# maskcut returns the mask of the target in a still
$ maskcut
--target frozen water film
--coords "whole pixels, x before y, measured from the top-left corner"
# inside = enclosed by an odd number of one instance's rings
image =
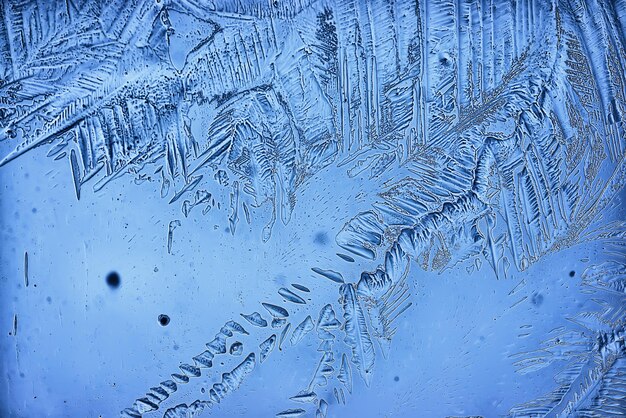
[[[0,417],[120,417],[124,418],[261,417],[626,417],[626,192],[626,0],[0,0]]]

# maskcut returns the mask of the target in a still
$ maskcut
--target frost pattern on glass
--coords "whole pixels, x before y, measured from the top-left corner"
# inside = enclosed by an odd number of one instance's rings
[[[182,363],[164,381],[145,382],[145,393],[123,394],[122,417],[188,417],[228,410],[228,399],[258,368],[273,367],[269,360],[307,341],[307,353],[296,366],[310,382],[283,395],[290,406],[276,410],[276,417],[344,416],[359,378],[368,387],[388,358],[395,355],[393,342],[400,322],[417,320],[410,315],[422,296],[410,290],[418,270],[442,272],[460,267],[470,275],[485,265],[502,281],[557,253],[580,243],[603,242],[606,259],[594,262],[581,275],[581,292],[592,295],[566,327],[555,328],[536,348],[508,354],[519,374],[555,372],[553,391],[522,403],[507,400],[510,416],[618,416],[626,414],[625,263],[622,200],[625,176],[626,50],[626,1],[451,0],[285,1],[138,0],[8,1],[0,3],[0,167],[43,146],[53,160],[64,160],[76,199],[108,189],[113,182],[156,183],[164,205],[180,206],[180,214],[163,229],[163,246],[168,257],[186,257],[182,225],[195,214],[220,211],[223,226],[235,237],[246,226],[261,225],[257,237],[259,252],[280,232],[301,227],[292,220],[303,205],[319,208],[319,217],[328,217],[334,206],[349,206],[352,215],[338,221],[341,227],[315,238],[321,242],[336,240],[322,265],[299,264],[301,276],[289,283],[266,283],[257,303],[222,324],[208,317],[207,345],[172,352]],[[179,389],[209,375],[213,382],[202,399],[186,398]],[[23,283],[28,288],[30,255],[23,252]],[[216,374],[205,375],[231,357],[238,359]],[[529,276],[510,295],[533,283]],[[13,335],[18,333],[18,315],[13,316]],[[544,296],[537,292],[531,301],[537,306]],[[343,187],[362,191],[356,195],[338,190]],[[277,263],[298,263],[287,256]]]

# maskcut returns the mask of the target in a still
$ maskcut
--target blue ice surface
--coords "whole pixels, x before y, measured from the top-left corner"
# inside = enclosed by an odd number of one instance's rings
[[[4,332],[0,339],[0,417],[364,417],[575,416],[614,417],[626,415],[626,273],[624,207],[626,83],[626,2],[605,0],[593,2],[473,1],[146,1],[54,0],[0,2],[0,315]]]

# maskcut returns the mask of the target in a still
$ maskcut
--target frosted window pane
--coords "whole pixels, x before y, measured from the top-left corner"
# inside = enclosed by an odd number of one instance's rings
[[[0,417],[374,417],[563,416],[617,417],[626,415],[626,276],[625,230],[626,1],[416,0],[4,0],[0,10]]]

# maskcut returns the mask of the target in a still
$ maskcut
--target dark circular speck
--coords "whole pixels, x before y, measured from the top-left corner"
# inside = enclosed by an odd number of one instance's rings
[[[322,231],[315,234],[314,241],[314,243],[323,246],[328,244],[329,240],[327,233]]]
[[[574,272],[573,270],[569,272],[569,276],[572,277],[574,277],[576,273],[575,274],[575,270]]]
[[[120,275],[116,272],[110,272],[106,277],[106,282],[110,288],[117,288],[120,286],[121,280]]]
[[[158,320],[161,326],[166,326],[169,324],[170,320],[169,316],[164,314],[160,314],[158,317]]]
[[[399,376],[395,376],[394,379],[395,382],[398,382],[399,380]]]

